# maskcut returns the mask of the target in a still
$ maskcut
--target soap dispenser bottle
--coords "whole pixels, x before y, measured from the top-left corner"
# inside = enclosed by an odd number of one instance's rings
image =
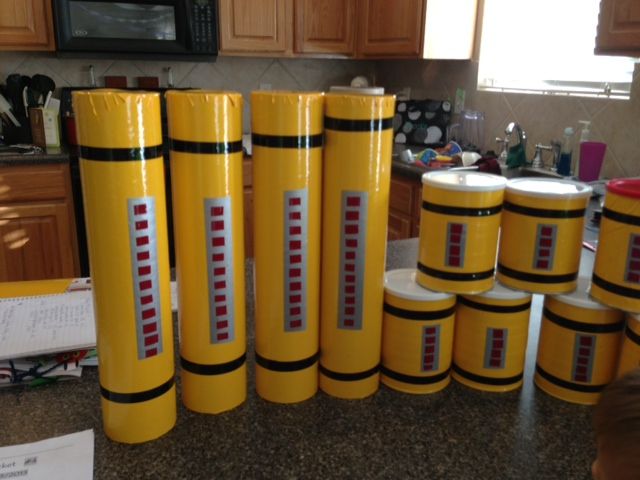
[[[571,174],[571,168],[572,164],[571,160],[572,152],[572,147],[574,131],[572,127],[566,127],[564,131],[560,157],[558,162],[556,171],[559,175],[568,176]]]

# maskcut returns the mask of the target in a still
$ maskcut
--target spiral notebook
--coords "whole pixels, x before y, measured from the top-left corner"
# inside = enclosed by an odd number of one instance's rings
[[[13,359],[59,352],[63,352],[95,347],[96,337],[91,290],[81,290],[52,295],[0,299],[0,360]]]

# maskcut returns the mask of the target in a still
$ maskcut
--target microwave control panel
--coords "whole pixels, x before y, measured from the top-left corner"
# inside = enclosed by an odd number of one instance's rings
[[[216,53],[216,37],[214,39],[216,18],[215,13],[215,0],[192,0],[191,17],[193,37],[192,40],[194,53],[200,53],[204,54],[211,53]]]

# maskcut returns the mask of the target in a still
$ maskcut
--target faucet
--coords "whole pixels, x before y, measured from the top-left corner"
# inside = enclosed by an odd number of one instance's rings
[[[532,168],[543,169],[547,167],[543,159],[543,151],[550,151],[553,153],[553,157],[552,164],[547,168],[551,169],[556,168],[560,157],[561,147],[561,142],[551,140],[550,145],[536,144],[535,149],[534,158],[532,159],[531,166]]]
[[[524,150],[526,151],[526,146],[527,138],[526,133],[518,123],[514,122],[510,122],[507,126],[505,130],[506,139],[509,139],[515,130],[517,134],[519,143],[522,144]]]

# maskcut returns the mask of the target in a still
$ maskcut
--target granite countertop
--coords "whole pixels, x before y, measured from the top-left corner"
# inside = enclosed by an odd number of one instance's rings
[[[182,478],[186,479],[263,478],[339,478],[520,479],[590,479],[590,462],[595,456],[591,425],[591,408],[562,402],[537,389],[532,380],[543,297],[536,295],[533,302],[524,386],[518,391],[500,394],[476,391],[454,382],[441,392],[428,395],[404,394],[382,386],[376,394],[364,400],[349,401],[332,398],[321,392],[308,401],[293,406],[268,403],[257,396],[253,386],[253,303],[248,301],[249,341],[249,385],[247,402],[235,410],[219,415],[203,415],[188,411],[179,403],[177,424],[173,430],[156,441],[134,446],[115,443],[107,439],[102,430],[97,370],[86,367],[81,379],[35,388],[17,387],[0,389],[0,446],[29,442],[92,428],[95,432],[95,478]],[[387,254],[387,268],[414,267],[417,257],[418,239],[390,242]],[[247,275],[251,281],[252,263],[247,262]]]
[[[0,152],[0,166],[14,166],[29,165],[53,163],[68,163],[70,159],[69,154],[65,148],[50,148],[45,149],[43,153],[29,154]]]

